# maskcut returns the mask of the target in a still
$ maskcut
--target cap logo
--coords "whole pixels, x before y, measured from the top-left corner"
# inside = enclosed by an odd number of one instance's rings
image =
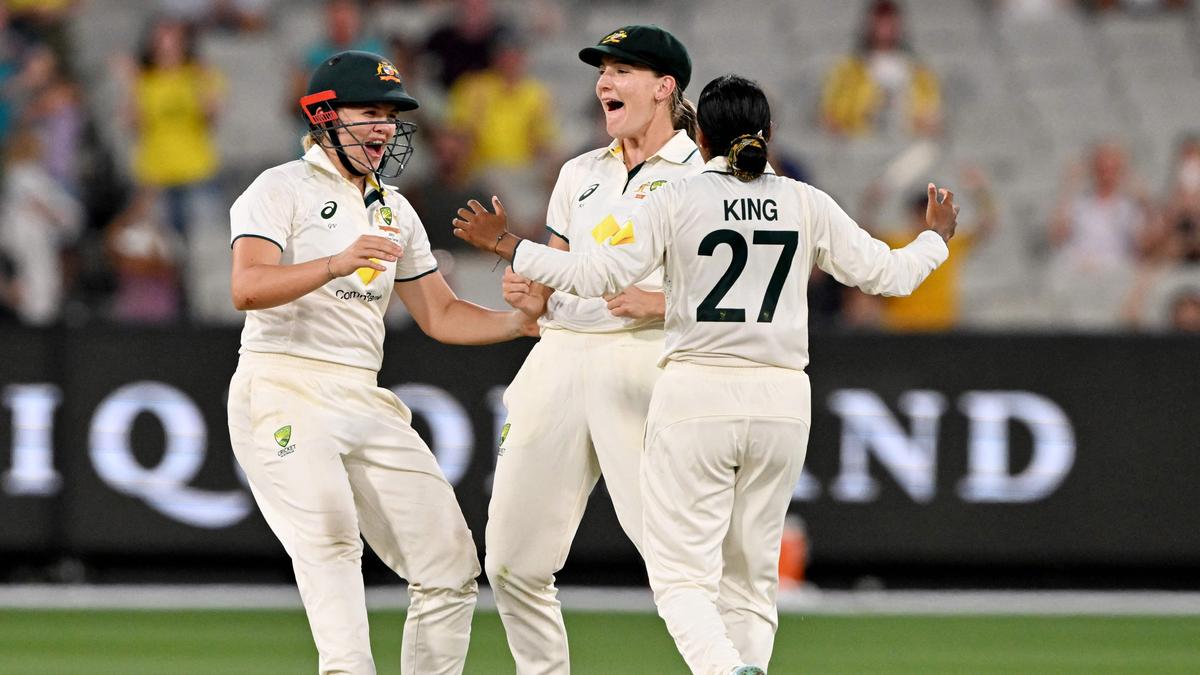
[[[624,29],[618,29],[605,37],[600,41],[599,45],[612,44],[618,44],[629,36]]]
[[[400,75],[394,66],[387,60],[381,60],[377,66],[377,77],[382,81],[389,81],[401,84]]]

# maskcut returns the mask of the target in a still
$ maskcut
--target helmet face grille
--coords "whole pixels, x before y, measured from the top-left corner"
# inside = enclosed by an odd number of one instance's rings
[[[403,172],[414,151],[412,141],[417,128],[414,123],[403,121],[397,123],[396,132],[386,148],[381,162],[376,172],[381,178],[396,178]]]
[[[385,147],[379,165],[372,167],[367,163],[345,152],[348,148],[365,146],[353,128],[358,127],[371,127],[380,123],[373,121],[335,124],[331,121],[319,127],[310,125],[313,131],[325,131],[314,138],[321,147],[337,151],[344,161],[353,165],[361,175],[374,174],[381,178],[396,178],[404,171],[413,152],[413,138],[417,129],[414,123],[406,121],[394,121],[395,132]],[[344,129],[345,133],[336,133]]]

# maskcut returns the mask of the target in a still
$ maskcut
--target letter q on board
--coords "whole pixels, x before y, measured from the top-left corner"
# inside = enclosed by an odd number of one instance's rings
[[[160,382],[142,381],[122,386],[100,402],[92,419],[90,431],[89,455],[98,476],[108,485],[119,492],[139,498],[164,515],[192,526],[209,529],[221,529],[238,523],[250,514],[252,506],[247,495],[240,489],[223,492],[201,490],[187,485],[202,468],[206,453],[206,428],[202,415],[194,402],[178,389]],[[165,446],[162,458],[155,467],[144,467],[134,455],[129,441],[135,418],[143,412],[154,415],[164,428]]]

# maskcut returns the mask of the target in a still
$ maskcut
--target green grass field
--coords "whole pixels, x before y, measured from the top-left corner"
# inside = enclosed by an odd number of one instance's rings
[[[1200,617],[894,616],[783,616],[771,670],[772,674],[802,674],[985,674],[1150,673],[1158,675],[1200,673]],[[176,675],[316,673],[316,655],[301,611],[130,611],[0,610],[0,672],[4,675]],[[575,675],[687,674],[659,619],[648,614],[567,614]],[[466,673],[488,675],[514,672],[497,614],[481,611],[476,616]],[[399,639],[404,616],[402,611],[379,611],[371,614],[375,654],[380,673],[398,673]]]

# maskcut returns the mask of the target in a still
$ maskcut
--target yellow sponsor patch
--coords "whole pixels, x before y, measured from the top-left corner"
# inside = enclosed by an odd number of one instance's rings
[[[634,243],[635,241],[633,225],[632,221],[627,221],[616,233],[611,236],[609,243],[614,246],[625,244]]]
[[[623,226],[618,224],[614,216],[610,214],[592,230],[592,236],[598,244],[620,245],[634,242],[635,240],[632,220],[627,220]]]
[[[620,230],[620,226],[614,217],[610,214],[592,230],[592,235],[594,239],[598,244],[602,244]]]
[[[378,275],[379,271],[372,268],[362,267],[364,268],[358,268],[355,272],[364,285],[369,285],[374,279]],[[371,258],[370,260],[375,263],[379,263],[379,259]]]

